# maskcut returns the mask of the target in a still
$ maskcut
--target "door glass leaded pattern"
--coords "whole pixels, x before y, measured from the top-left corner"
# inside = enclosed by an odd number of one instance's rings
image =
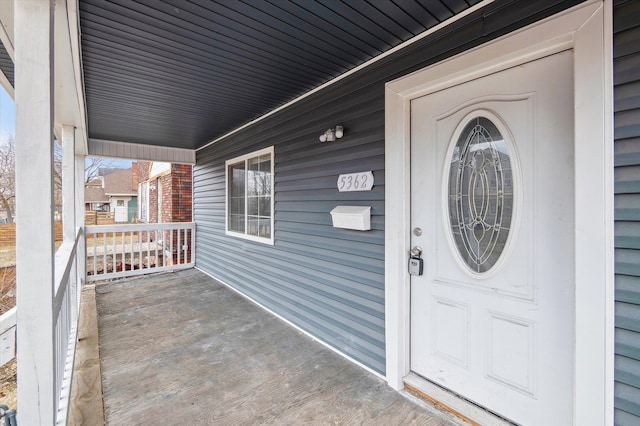
[[[448,192],[448,203],[450,227],[457,251],[464,262],[474,273],[486,273],[496,264],[504,250],[511,226],[514,200],[513,191],[513,175],[509,148],[498,128],[490,119],[482,116],[475,116],[465,125],[454,147],[450,165]]]

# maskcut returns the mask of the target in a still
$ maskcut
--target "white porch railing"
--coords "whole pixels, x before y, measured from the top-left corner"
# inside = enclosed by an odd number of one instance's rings
[[[83,243],[81,227],[77,232],[75,240],[63,242],[56,252],[55,257],[55,295],[53,305],[54,343],[54,364],[55,372],[54,379],[55,399],[58,425],[66,425],[68,412],[71,382],[76,345],[79,303],[79,288],[81,281],[81,268],[78,263],[78,258],[83,252],[77,248]]]
[[[0,316],[0,366],[1,366],[12,360],[15,356],[16,346],[16,317],[17,309],[14,307]]]
[[[79,286],[81,282],[78,266],[78,246],[81,242],[82,230],[78,229],[75,240],[63,242],[55,254],[55,295],[53,303],[54,341],[54,366],[55,370],[54,381],[55,397],[54,399],[58,425],[66,425],[69,404],[71,380],[76,346],[79,300]],[[4,365],[15,357],[16,327],[17,308],[14,307],[0,317],[0,365]]]
[[[87,255],[86,274],[86,281],[92,281],[128,277],[137,275],[189,268],[194,266],[194,254],[195,222],[183,222],[181,223],[123,224],[107,225],[95,225],[86,227],[86,251]]]

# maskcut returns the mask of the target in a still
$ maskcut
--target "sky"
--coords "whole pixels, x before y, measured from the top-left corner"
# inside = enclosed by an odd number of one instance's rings
[[[9,135],[15,136],[15,107],[14,102],[11,98],[6,92],[4,88],[0,84],[0,141],[4,139]]]

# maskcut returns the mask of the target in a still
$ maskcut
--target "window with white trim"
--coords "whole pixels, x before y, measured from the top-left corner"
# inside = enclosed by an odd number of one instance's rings
[[[227,194],[226,199],[226,234],[243,238],[273,244],[273,146],[262,150],[226,161]]]

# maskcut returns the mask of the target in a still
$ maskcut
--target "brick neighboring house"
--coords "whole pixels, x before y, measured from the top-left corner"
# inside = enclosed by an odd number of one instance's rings
[[[187,164],[152,162],[134,162],[132,166],[133,178],[137,183],[138,202],[138,221],[148,223],[188,222],[192,221],[192,166]]]
[[[137,185],[134,184],[132,168],[126,169],[100,169],[99,176],[89,181],[85,186],[85,210],[106,211],[114,213],[114,218],[115,222],[131,222],[133,219],[137,210]]]

